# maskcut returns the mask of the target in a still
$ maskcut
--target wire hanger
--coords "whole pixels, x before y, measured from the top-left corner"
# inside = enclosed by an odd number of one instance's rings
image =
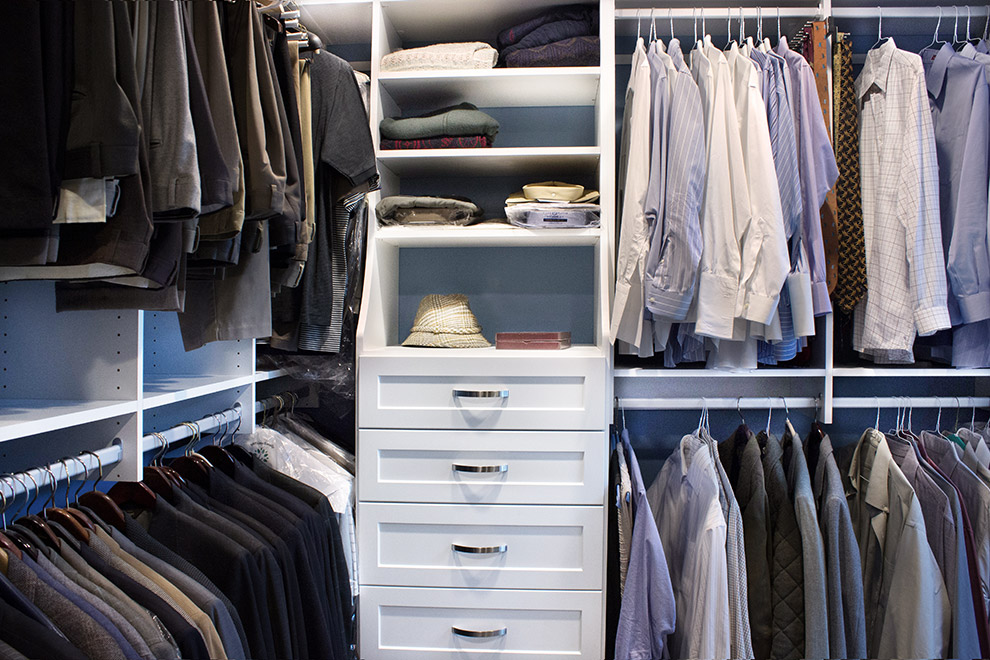
[[[782,37],[781,24],[780,7],[778,6],[776,10],[777,27],[777,31],[778,43],[779,43]]]
[[[651,7],[650,14],[651,27],[650,28],[650,42],[652,43],[658,41],[656,26],[656,20],[654,15],[655,9]]]
[[[637,40],[642,38],[641,25],[641,8],[637,8],[636,16],[637,20]]]
[[[732,38],[731,15],[731,9],[727,11],[727,39],[726,46],[722,49],[727,51],[731,46],[733,42]]]
[[[670,27],[670,39],[673,40],[675,39],[674,28],[674,21],[672,12],[672,8],[668,8],[668,16]]]
[[[770,430],[772,414],[772,398],[768,396],[768,416],[766,426],[766,433],[768,437],[770,434]]]
[[[696,8],[692,8],[692,16],[694,32],[694,40],[695,44],[700,46],[700,43],[698,39],[697,29],[698,29],[697,21]]]
[[[885,41],[882,32],[882,7],[878,5],[878,41],[869,49],[871,50],[875,49]]]
[[[945,44],[945,42],[938,39],[940,27],[942,20],[942,15],[943,13],[941,5],[938,8],[938,18],[934,33],[932,42],[924,49],[929,49],[939,44]]]
[[[953,40],[952,44],[954,48],[961,43],[958,37],[959,7],[953,4],[953,8],[955,13],[954,21]]]
[[[879,397],[875,396],[876,403],[877,405],[877,409],[876,420],[873,428],[879,432],[879,423],[880,419],[881,407]]]
[[[741,421],[743,426],[748,426],[742,412],[741,407],[741,397],[737,397],[737,402],[736,409]]]

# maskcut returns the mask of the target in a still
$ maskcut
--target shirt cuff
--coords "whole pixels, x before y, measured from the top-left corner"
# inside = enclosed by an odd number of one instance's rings
[[[812,293],[814,316],[821,316],[832,312],[833,311],[830,299],[827,282],[812,282]]]
[[[681,321],[685,319],[689,310],[693,297],[693,287],[686,291],[677,291],[663,288],[651,282],[646,286],[646,307],[658,317],[675,321]]]
[[[750,292],[747,296],[747,303],[744,309],[743,316],[748,320],[766,325],[771,323],[779,302],[779,294],[771,296]]]
[[[623,313],[628,300],[630,288],[628,284],[623,282],[617,282],[615,286],[615,297],[613,303],[610,333],[613,344],[618,337],[619,329]]]
[[[958,303],[963,324],[973,323],[990,318],[990,291],[982,291],[972,295],[957,296],[956,299]]]
[[[946,329],[951,327],[951,323],[946,305],[939,305],[931,307],[919,309],[915,310],[915,323],[919,337],[929,336],[940,330]]]
[[[699,279],[697,319],[695,331],[699,335],[723,339],[732,339],[733,331],[735,316],[734,312],[737,295],[738,283],[734,278],[702,272]]]

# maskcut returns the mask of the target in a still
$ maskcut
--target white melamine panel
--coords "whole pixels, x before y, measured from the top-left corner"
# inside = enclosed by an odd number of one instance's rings
[[[400,107],[429,105],[440,108],[467,100],[479,107],[571,106],[594,105],[597,98],[600,72],[599,67],[559,67],[555,68],[527,68],[451,71],[416,71],[383,73],[378,80]]]
[[[158,379],[180,376],[240,376],[253,378],[255,372],[253,360],[253,340],[212,342],[192,351],[185,351],[176,312],[145,312],[143,344],[145,381],[150,383]],[[153,386],[150,391],[160,394],[161,388]]]
[[[498,222],[486,222],[472,226],[393,226],[379,228],[376,233],[378,241],[391,245],[402,247],[462,247],[553,246],[586,246],[595,245],[601,237],[600,228],[558,230],[534,229],[524,228]]]
[[[458,357],[458,351],[450,348],[444,356],[431,359],[411,351],[408,358],[359,357],[358,427],[364,428],[494,429],[511,430],[522,429],[583,430],[605,429],[607,411],[612,402],[603,400],[607,375],[607,361],[602,358],[580,358],[564,359],[534,355],[540,351],[492,351],[489,357]],[[479,397],[465,396],[464,393],[481,393]]]
[[[602,656],[602,592],[573,592],[363,587],[361,597],[360,656],[365,660],[442,660],[507,657],[516,660],[544,660],[548,658],[563,657],[579,660],[599,660]],[[454,633],[455,628],[465,632],[493,633],[498,636],[472,638]]]
[[[575,590],[602,589],[604,517],[602,507],[427,504],[360,503],[358,518],[361,547],[359,575],[363,584],[406,586],[488,588],[529,588]]]
[[[581,174],[586,175],[596,170],[601,150],[594,146],[577,146],[573,147],[498,147],[467,149],[378,150],[379,164],[385,165],[398,176],[434,176],[438,175],[457,176],[479,175],[492,176],[525,175],[533,177],[537,180]]]
[[[358,453],[358,496],[361,501],[510,504],[574,504],[601,505],[605,489],[607,436],[604,432],[450,431],[416,430],[359,430]],[[471,472],[471,468],[486,467],[505,471]]]

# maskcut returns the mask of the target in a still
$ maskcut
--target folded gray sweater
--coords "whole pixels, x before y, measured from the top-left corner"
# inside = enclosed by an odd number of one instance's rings
[[[456,106],[442,109],[417,117],[397,119],[388,117],[380,123],[380,131],[383,138],[400,140],[419,139],[449,136],[469,136],[484,135],[493,140],[499,129],[499,122],[470,103],[462,103]]]

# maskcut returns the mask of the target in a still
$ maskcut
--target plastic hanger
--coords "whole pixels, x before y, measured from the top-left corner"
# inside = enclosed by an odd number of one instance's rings
[[[955,12],[954,24],[953,39],[952,45],[955,50],[966,43],[959,40],[958,33],[959,11],[958,6],[952,5]]]
[[[90,492],[84,493],[77,498],[78,503],[90,509],[105,523],[123,532],[125,528],[126,515],[120,507],[105,493],[96,489],[104,477],[102,462],[98,454],[91,451],[83,451],[82,454],[89,454],[96,458],[99,470],[98,478]]]
[[[938,39],[940,27],[942,19],[942,7],[940,6],[936,9],[938,9],[938,18],[934,33],[932,42],[922,50],[930,49],[940,44],[944,44],[947,43]]]

